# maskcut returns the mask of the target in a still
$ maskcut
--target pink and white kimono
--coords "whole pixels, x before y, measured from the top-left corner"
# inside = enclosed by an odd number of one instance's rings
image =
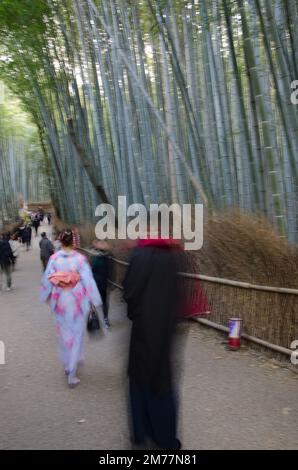
[[[90,266],[86,258],[76,251],[65,251],[62,249],[51,256],[43,276],[41,284],[40,300],[43,302],[48,302],[55,318],[55,324],[59,339],[59,349],[60,357],[66,371],[70,373],[75,373],[78,362],[83,361],[83,341],[85,326],[85,319],[89,312],[91,304],[98,308],[102,303],[101,297],[94,280]],[[79,274],[80,278],[74,288],[63,288],[53,284],[48,278],[55,272],[73,272]]]

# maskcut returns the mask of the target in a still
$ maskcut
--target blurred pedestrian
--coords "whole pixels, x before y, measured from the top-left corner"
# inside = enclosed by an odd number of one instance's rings
[[[60,235],[60,240],[62,244],[62,249],[51,256],[45,272],[42,279],[40,300],[44,302],[49,302],[51,309],[54,314],[56,327],[59,339],[59,345],[60,357],[64,367],[65,373],[68,377],[68,384],[72,387],[78,384],[80,381],[77,377],[77,369],[78,365],[83,359],[83,341],[85,326],[85,319],[89,312],[92,305],[98,308],[102,303],[100,295],[93,277],[90,266],[85,257],[73,249],[73,235],[71,230],[63,230]]]
[[[47,215],[48,225],[52,224],[51,223],[51,219],[52,217],[51,213],[48,213]]]
[[[137,247],[133,251],[123,284],[124,288],[124,295],[128,308],[128,317],[132,322],[128,370],[130,389],[130,401],[132,418],[133,440],[136,445],[145,446],[150,442],[155,446],[162,449],[178,449],[182,446],[176,436],[176,399],[174,389],[172,373],[172,348],[180,304],[178,284],[179,259],[180,247],[174,241],[157,238],[140,240]]]
[[[44,232],[42,232],[41,237],[42,237],[39,243],[40,249],[40,257],[42,264],[44,272],[46,268],[50,257],[55,251],[54,247],[51,241],[47,238],[47,234]]]
[[[38,217],[40,222],[43,222],[44,218],[44,211],[40,206],[37,211],[37,215]]]
[[[54,237],[54,241],[53,243],[55,252],[57,252],[61,249],[62,245],[59,236],[60,238],[60,233],[58,232],[57,231]]]
[[[6,290],[10,292],[12,285],[12,277],[11,272],[12,274],[13,255],[9,242],[6,236],[2,235],[0,239],[0,261],[1,283],[1,287],[3,284],[3,275],[5,275],[6,279]]]
[[[26,225],[27,224],[23,223],[18,227],[17,231],[17,235],[19,243],[22,243],[23,245],[23,233]]]
[[[38,229],[40,225],[40,219],[39,214],[35,214],[32,224],[35,230],[35,236],[39,235],[38,234]]]
[[[11,235],[9,232],[8,237],[7,237],[12,251],[13,255],[12,269],[14,270],[17,262],[17,260],[19,253],[19,245],[17,239],[17,235],[15,234]]]
[[[104,241],[94,240],[92,244],[93,248],[96,250],[96,254],[91,258],[91,266],[93,275],[102,299],[102,305],[104,317],[104,323],[106,328],[110,328],[110,324],[108,316],[109,305],[108,292],[108,283],[109,261],[109,245]]]
[[[22,244],[26,246],[26,250],[28,251],[31,245],[32,234],[32,230],[30,225],[28,223],[23,230],[22,233]]]

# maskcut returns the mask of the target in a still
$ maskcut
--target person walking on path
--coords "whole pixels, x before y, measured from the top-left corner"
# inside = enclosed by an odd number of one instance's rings
[[[28,251],[31,245],[32,233],[32,229],[30,225],[28,223],[23,230],[22,233],[21,238],[22,236],[22,241],[23,245],[26,245],[26,250]]]
[[[42,264],[44,272],[46,268],[50,257],[55,251],[54,247],[51,241],[47,238],[47,234],[43,231],[41,235],[42,238],[39,243],[40,249],[40,257]]]
[[[55,252],[57,252],[61,249],[62,245],[59,239],[59,236],[57,236],[54,240],[54,242],[53,243]]]
[[[52,217],[51,213],[48,213],[47,215],[48,225],[52,224],[51,223],[51,219]]]
[[[176,400],[173,383],[172,372],[172,349],[177,320],[180,314],[180,302],[178,285],[179,259],[182,250],[174,240],[156,239],[140,240],[138,245],[133,251],[123,284],[124,294],[128,309],[128,317],[132,322],[128,369],[134,445],[147,446],[149,442],[161,449],[178,449],[182,446],[176,436]]]
[[[91,266],[93,275],[102,299],[103,304],[102,309],[103,307],[104,323],[106,328],[110,328],[110,324],[108,316],[109,305],[108,292],[107,293],[108,287],[109,255],[109,248],[107,242],[104,241],[94,240],[92,245],[96,251],[96,255],[91,258]]]
[[[79,363],[83,361],[83,341],[85,326],[85,319],[89,312],[92,304],[97,309],[102,303],[101,297],[93,277],[90,266],[87,260],[84,256],[73,249],[73,236],[71,230],[64,230],[60,235],[60,240],[62,244],[62,249],[51,256],[49,262],[42,278],[40,296],[40,300],[44,302],[48,302],[54,315],[56,328],[59,340],[59,347],[60,357],[64,367],[65,373],[68,377],[68,383],[70,387],[76,386],[80,381],[77,377],[77,368]]]
[[[13,255],[12,269],[14,270],[17,262],[17,260],[19,253],[19,245],[17,240],[17,236],[15,234],[11,236],[10,232],[8,235],[8,239]]]
[[[41,208],[39,208],[37,214],[39,218],[40,222],[43,222],[44,218],[44,210]]]
[[[35,230],[35,236],[39,235],[38,234],[38,229],[40,225],[40,218],[38,214],[37,213],[34,217],[32,224]]]
[[[1,280],[1,284],[2,286],[3,274],[6,276],[6,290],[9,291],[11,290],[12,280],[11,274],[12,270],[13,258],[13,254],[8,240],[3,234],[0,240],[0,262]]]

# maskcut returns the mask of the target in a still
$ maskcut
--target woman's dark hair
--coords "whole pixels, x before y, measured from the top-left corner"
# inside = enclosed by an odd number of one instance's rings
[[[69,246],[73,245],[73,234],[71,230],[67,229],[63,230],[62,230],[59,236],[59,239],[61,242],[65,247],[69,247]]]

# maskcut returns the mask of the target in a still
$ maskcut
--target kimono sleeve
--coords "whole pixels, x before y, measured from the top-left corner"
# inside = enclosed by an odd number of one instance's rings
[[[80,273],[81,281],[86,290],[88,298],[91,304],[92,304],[96,307],[98,307],[102,304],[102,300],[93,276],[89,263],[85,260],[84,260],[81,266]]]
[[[53,284],[49,281],[48,277],[53,273],[55,272],[54,262],[53,258],[50,258],[46,269],[44,273],[41,281],[40,294],[40,301],[45,303],[48,299],[51,293],[53,286]]]

